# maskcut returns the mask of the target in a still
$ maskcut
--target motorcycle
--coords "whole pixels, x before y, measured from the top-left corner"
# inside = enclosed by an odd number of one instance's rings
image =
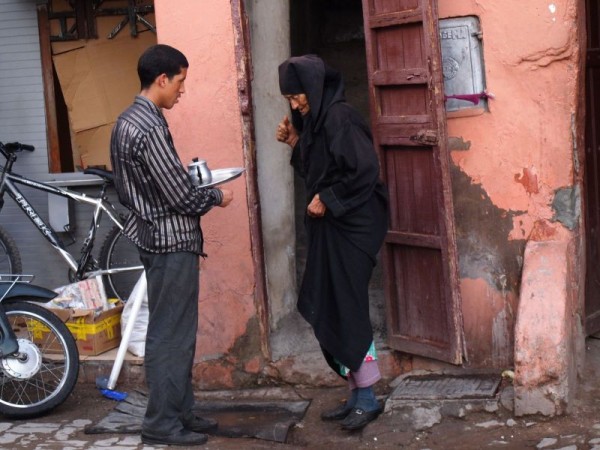
[[[65,401],[74,389],[79,373],[79,354],[74,337],[60,318],[48,309],[36,303],[45,303],[58,295],[53,291],[31,284],[33,275],[0,275],[0,414],[18,419],[35,417],[47,413]]]

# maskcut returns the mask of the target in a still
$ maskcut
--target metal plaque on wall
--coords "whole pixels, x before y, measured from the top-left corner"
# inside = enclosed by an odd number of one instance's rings
[[[487,109],[487,97],[485,93],[484,66],[483,62],[482,37],[478,17],[460,17],[440,20],[439,24],[444,84],[446,99],[446,108],[448,112],[474,108]]]

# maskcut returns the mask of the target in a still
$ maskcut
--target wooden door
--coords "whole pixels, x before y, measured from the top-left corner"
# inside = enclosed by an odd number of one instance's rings
[[[363,6],[373,132],[382,167],[382,175],[390,193],[390,222],[382,253],[387,307],[389,344],[395,349],[457,364],[462,362],[462,317],[460,309],[449,163],[443,94],[443,85],[437,16],[436,0],[363,0]]]
[[[585,144],[585,186],[586,262],[586,333],[590,335],[600,331],[600,128],[599,124],[600,116],[600,7],[596,1],[586,0],[587,32],[586,83],[586,121]]]

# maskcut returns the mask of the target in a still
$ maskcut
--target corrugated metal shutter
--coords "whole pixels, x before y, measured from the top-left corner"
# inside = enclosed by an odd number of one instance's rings
[[[14,172],[40,180],[73,178],[67,174],[49,176],[48,162],[45,111],[37,15],[36,0],[0,0],[0,142],[18,141],[36,146],[35,153],[21,153]],[[0,214],[0,225],[6,229],[15,240],[21,253],[24,273],[36,275],[35,282],[45,287],[52,288],[68,283],[67,273],[68,267],[13,201],[7,195],[5,205]],[[72,248],[74,254],[78,254],[81,240],[87,231],[91,217],[91,209],[87,207],[76,207],[75,214],[77,243]],[[22,191],[41,216],[46,220],[48,213],[48,194],[22,187]],[[100,247],[102,237],[108,228],[108,224],[100,231],[96,247],[96,254]],[[86,188],[92,194],[94,189]]]

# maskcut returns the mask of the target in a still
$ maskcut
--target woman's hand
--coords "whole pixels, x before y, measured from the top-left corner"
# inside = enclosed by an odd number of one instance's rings
[[[296,144],[299,138],[298,134],[294,126],[292,125],[287,116],[284,116],[283,120],[278,124],[276,134],[276,139],[281,142],[288,144],[292,149]]]
[[[316,194],[310,203],[307,208],[307,214],[311,217],[315,218],[324,217],[326,210],[326,205],[322,202],[320,200],[319,194]]]

